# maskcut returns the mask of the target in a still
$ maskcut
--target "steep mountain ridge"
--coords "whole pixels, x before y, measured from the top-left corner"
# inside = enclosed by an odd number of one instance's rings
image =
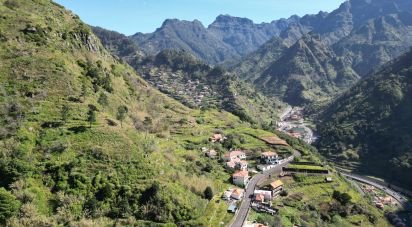
[[[167,19],[161,27],[151,34],[141,34],[137,34],[131,37],[146,54],[151,55],[156,55],[162,50],[168,49],[185,50],[190,52],[200,59],[204,59],[213,64],[224,61],[226,59],[235,59],[240,57],[236,52],[232,51],[231,47],[207,31],[200,21],[183,21],[175,19]]]
[[[307,15],[290,24],[288,28],[279,34],[279,42],[269,42],[262,48],[250,54],[237,64],[232,64],[231,69],[239,74],[242,79],[252,82],[257,88],[261,88],[266,95],[273,95],[288,103],[302,105],[308,104],[314,101],[325,101],[338,93],[347,89],[361,77],[385,63],[397,57],[411,46],[411,14],[410,1],[402,0],[393,1],[385,0],[352,0],[344,3],[337,9],[330,13],[320,12],[315,15]],[[317,34],[319,42],[315,46],[306,45],[305,38]],[[285,46],[290,46],[285,52]]]
[[[407,48],[406,47],[412,46],[412,14],[407,12],[401,12],[401,13],[386,15],[367,22],[366,24],[355,30],[348,36],[344,38],[334,45],[333,48],[338,55],[343,57],[353,68],[360,75],[365,75],[379,66],[395,58],[404,53]]]
[[[406,54],[383,67],[380,71],[368,76],[329,105],[322,113],[318,127],[321,136],[318,145],[323,153],[335,161],[359,171],[383,177],[389,181],[412,189],[411,177],[412,171],[411,136],[410,132],[412,111],[412,51]]]
[[[210,64],[217,64],[226,61],[232,61],[238,59],[255,50],[274,36],[278,35],[281,31],[287,28],[289,24],[297,20],[298,16],[293,16],[288,19],[282,19],[268,23],[255,24],[254,22],[246,18],[242,18],[225,15],[219,15],[213,23],[206,28],[197,20],[191,22],[174,19],[166,20],[161,27],[154,32],[147,34],[137,33],[131,37],[148,55],[155,55],[164,49],[182,49],[188,51],[200,59]]]
[[[268,66],[254,82],[258,88],[261,88],[264,93],[278,97],[288,103],[295,105],[301,105],[310,102],[317,101],[321,98],[330,96],[351,85],[359,77],[350,68],[346,67],[343,61],[335,55],[334,51],[323,42],[318,34],[308,34],[301,39],[283,53],[280,58],[276,60]]]

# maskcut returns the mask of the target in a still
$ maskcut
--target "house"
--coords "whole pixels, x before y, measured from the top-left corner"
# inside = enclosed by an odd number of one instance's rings
[[[238,162],[236,162],[235,167],[235,169],[242,170],[247,170],[248,166],[248,163],[245,161],[241,160]]]
[[[261,154],[261,160],[263,163],[270,164],[278,164],[278,161],[279,157],[277,153],[275,152],[274,152],[268,151],[270,152],[265,152]]]
[[[239,171],[235,173],[232,175],[232,179],[234,184],[240,186],[246,186],[249,180],[249,175],[248,171],[242,170],[244,171]]]
[[[257,169],[262,171],[266,171],[270,169],[270,165],[257,165]]]
[[[254,196],[254,200],[259,203],[264,203],[265,199],[263,194],[257,194],[255,195]]]
[[[213,136],[209,138],[210,141],[214,143],[219,142],[223,142],[224,140],[224,138],[222,134],[214,134]]]
[[[224,156],[222,157],[224,161],[228,162],[238,159],[242,160],[246,159],[246,154],[244,152],[237,150],[233,151],[232,151],[228,153],[224,154]]]
[[[242,189],[235,189],[232,191],[231,198],[238,200],[241,200],[243,198],[244,194],[244,190]]]
[[[238,160],[233,160],[228,162],[226,162],[226,166],[229,168],[234,169],[236,168],[236,165],[237,161],[240,161],[240,159],[236,159]]]
[[[222,197],[223,200],[230,200],[230,199],[232,195],[233,190],[231,189],[226,190],[223,194]]]
[[[272,191],[264,190],[255,190],[254,193],[255,199],[257,195],[263,195],[265,201],[271,201],[273,199],[272,195]]]
[[[210,158],[214,158],[218,155],[217,154],[216,150],[212,149],[206,152],[206,156]]]
[[[282,190],[283,192],[283,182],[281,180],[277,180],[273,182],[269,185],[269,187],[272,191],[272,195],[274,196],[278,195]]]

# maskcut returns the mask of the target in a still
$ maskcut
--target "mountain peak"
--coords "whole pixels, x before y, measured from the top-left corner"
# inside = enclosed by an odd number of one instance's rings
[[[251,20],[247,18],[237,17],[232,16],[225,14],[227,15],[219,15],[212,24],[222,24],[231,23],[248,24],[253,24],[255,23]]]
[[[161,27],[162,28],[164,28],[168,26],[184,25],[188,26],[189,25],[198,27],[199,26],[204,27],[202,23],[198,20],[197,19],[192,21],[183,20],[175,19],[166,19],[163,23]]]

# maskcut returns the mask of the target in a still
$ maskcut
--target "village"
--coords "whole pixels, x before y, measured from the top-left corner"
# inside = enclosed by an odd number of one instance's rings
[[[251,159],[246,151],[235,149],[228,152],[219,157],[215,150],[206,148],[202,148],[202,152],[208,157],[213,159],[220,158],[227,172],[231,173],[231,182],[234,186],[227,189],[220,198],[227,203],[227,211],[238,216],[237,220],[246,219],[248,212],[244,212],[250,208],[257,212],[265,213],[271,215],[276,215],[278,212],[278,208],[273,207],[273,203],[278,197],[287,196],[287,192],[284,188],[283,178],[290,181],[292,175],[301,173],[318,175],[326,184],[334,181],[329,175],[329,171],[320,165],[310,162],[298,162],[294,159],[301,155],[297,152],[277,154],[275,146],[285,147],[289,146],[287,142],[275,136],[262,138],[267,144],[275,145],[272,150],[261,152],[258,156]],[[212,143],[223,143],[227,138],[221,134],[214,134],[208,139]],[[252,226],[259,226],[264,227],[264,224],[254,223],[248,223]],[[248,226],[246,222],[244,226]]]
[[[217,92],[212,89],[210,85],[205,82],[198,79],[188,79],[184,73],[180,71],[174,72],[166,70],[157,70],[154,68],[144,68],[143,71],[144,71],[143,75],[146,80],[153,86],[159,89],[159,90],[180,101],[184,104],[194,108],[199,107],[211,105],[215,104],[219,102],[219,96]]]
[[[203,147],[202,151],[206,157],[219,160],[231,176],[230,182],[233,186],[227,188],[221,196],[221,200],[227,204],[227,212],[235,215],[234,220],[231,226],[262,227],[267,227],[267,223],[258,223],[251,214],[264,214],[272,216],[278,215],[282,211],[285,202],[291,198],[299,201],[311,195],[304,194],[308,188],[319,187],[322,191],[326,188],[337,189],[348,182],[357,185],[358,191],[369,197],[369,202],[387,214],[390,222],[402,224],[404,220],[399,221],[400,217],[391,212],[403,207],[400,203],[391,195],[368,184],[363,184],[343,176],[337,171],[324,164],[311,155],[301,153],[297,151],[284,152],[283,148],[289,147],[288,143],[276,136],[259,138],[272,148],[258,153],[252,153],[248,150],[234,149],[220,155],[216,150]],[[304,123],[302,108],[292,108],[287,111],[278,125],[282,131],[296,138],[310,142],[315,141],[313,131]],[[223,143],[227,138],[221,133],[215,133],[208,139],[212,143]],[[327,200],[332,194],[324,193],[319,195]],[[300,128],[300,132],[294,131],[296,127]],[[296,192],[291,195],[291,191]],[[314,191],[315,195],[319,193]]]
[[[300,107],[288,107],[285,112],[280,118],[280,121],[277,122],[277,130],[283,132],[284,132],[292,137],[302,140],[309,144],[315,143],[316,138],[312,129],[308,125],[305,121],[303,113],[304,109]]]

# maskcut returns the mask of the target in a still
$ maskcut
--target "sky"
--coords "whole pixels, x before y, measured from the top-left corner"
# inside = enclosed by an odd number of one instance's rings
[[[344,0],[54,0],[80,16],[82,20],[89,24],[120,32],[127,35],[131,35],[137,32],[149,33],[154,31],[161,26],[165,19],[178,19],[191,21],[195,19],[199,20],[206,26],[213,22],[218,15],[225,14],[252,19],[255,23],[268,22],[281,18],[286,18],[292,15],[297,15],[302,16],[306,14],[314,14],[320,11],[325,11],[329,12],[339,7]]]

